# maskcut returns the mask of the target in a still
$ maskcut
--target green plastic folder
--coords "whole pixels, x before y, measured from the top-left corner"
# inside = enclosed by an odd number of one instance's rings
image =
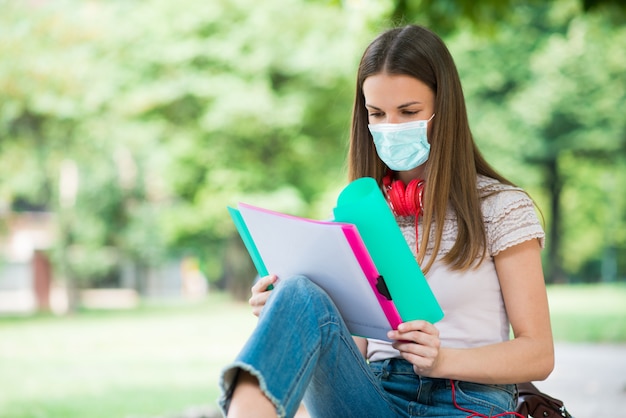
[[[248,252],[260,277],[266,276],[269,274],[261,256],[260,255],[256,246],[245,223],[239,210],[228,206],[229,213],[237,229]]]
[[[405,321],[420,319],[433,323],[442,319],[444,314],[432,292],[423,273],[411,251],[377,183],[373,178],[365,177],[353,181],[340,193],[334,212],[335,221],[355,224],[379,272],[384,278],[400,316]]]

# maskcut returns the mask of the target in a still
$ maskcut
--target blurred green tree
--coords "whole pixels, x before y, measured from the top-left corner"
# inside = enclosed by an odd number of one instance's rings
[[[611,17],[601,13],[581,16],[576,9],[561,3],[533,7],[519,13],[497,31],[497,35],[487,38],[464,33],[458,37],[453,47],[458,53],[460,71],[463,75],[477,138],[492,161],[517,181],[537,192],[548,210],[548,247],[546,275],[549,281],[563,282],[578,274],[590,260],[603,259],[615,267],[616,260],[606,259],[619,248],[626,249],[624,237],[625,223],[622,214],[626,212],[626,202],[618,191],[626,185],[626,125],[621,110],[626,103],[626,57],[618,52],[626,47],[626,33],[623,26],[612,26]],[[602,272],[598,269],[593,275],[600,278]]]
[[[0,69],[4,89],[1,135],[5,174],[1,187],[7,202],[22,198],[60,214],[59,265],[71,281],[105,279],[124,258],[144,267],[154,266],[165,258],[191,253],[205,260],[205,269],[210,277],[222,277],[223,242],[235,232],[224,208],[239,198],[271,200],[276,208],[304,214],[325,196],[327,188],[340,184],[347,137],[351,91],[349,77],[356,60],[363,25],[357,16],[327,5],[294,3],[291,8],[276,0],[260,4],[247,0],[209,4],[195,0],[176,2],[155,0],[140,4],[96,2],[78,5],[74,3],[5,5],[9,13],[3,15],[5,53],[15,58]],[[57,192],[60,167],[67,161],[75,163],[78,183],[70,204],[61,205]]]
[[[4,202],[24,202],[21,209],[47,210],[56,214],[58,226],[58,244],[54,256],[62,275],[67,278],[70,289],[76,289],[81,281],[109,275],[113,264],[111,247],[117,244],[114,236],[119,227],[125,226],[117,206],[119,191],[110,181],[104,181],[96,176],[103,173],[110,161],[109,142],[100,140],[93,130],[106,104],[114,90],[110,88],[98,89],[106,79],[101,71],[108,65],[99,65],[91,47],[103,28],[89,8],[69,11],[59,5],[17,4],[3,1],[2,26],[0,45],[3,56],[12,57],[0,64],[0,84],[1,98],[0,121],[0,196]],[[83,196],[90,192],[95,192],[85,200]]]
[[[329,188],[342,183],[338,177],[343,163],[348,131],[351,69],[355,66],[358,37],[362,25],[344,11],[313,3],[299,3],[290,8],[280,1],[256,2],[247,1],[206,3],[190,0],[179,3],[155,0],[141,12],[124,7],[109,49],[119,45],[128,46],[116,53],[115,61],[129,64],[114,106],[115,112],[137,121],[157,125],[155,140],[161,156],[158,174],[166,191],[166,209],[159,218],[166,243],[174,252],[197,255],[204,260],[207,276],[231,283],[228,272],[236,270],[225,253],[224,243],[235,231],[224,207],[238,199],[272,201],[272,207],[305,215],[317,215],[309,211]],[[250,264],[242,273],[246,292],[253,272]]]
[[[18,3],[0,0],[0,53],[11,58],[0,62],[0,200],[56,212],[59,226],[58,266],[73,282],[106,283],[128,261],[137,268],[141,277],[168,258],[191,254],[201,259],[207,277],[247,290],[252,272],[224,206],[243,200],[305,216],[328,217],[335,192],[342,184],[355,70],[362,47],[390,20],[423,22],[447,34],[463,78],[478,140],[497,166],[549,204],[551,279],[561,270],[572,276],[600,259],[613,260],[625,245],[624,200],[616,191],[624,188],[624,126],[619,110],[624,104],[624,29],[614,24],[624,7],[601,4],[585,14],[578,0],[562,0],[550,5],[532,1],[344,2],[333,1],[295,2],[238,0],[216,2],[151,0],[144,2],[74,2]],[[599,217],[592,202],[612,200]],[[599,188],[596,178],[607,178]]]
[[[461,27],[466,27],[468,22],[475,30],[492,32],[502,21],[507,21],[526,9],[555,4],[559,7],[575,8],[577,15],[601,13],[610,16],[612,20],[623,23],[626,19],[626,3],[616,0],[562,0],[554,2],[547,2],[539,0],[423,0],[416,1],[409,0],[389,0],[386,16],[393,22],[417,22],[426,24],[442,34],[454,32]]]

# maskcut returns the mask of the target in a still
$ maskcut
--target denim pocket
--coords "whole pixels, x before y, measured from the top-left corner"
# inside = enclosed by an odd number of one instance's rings
[[[470,382],[459,381],[455,383],[456,391],[456,400],[459,406],[466,408],[479,413],[488,415],[512,411],[515,409],[515,404],[516,390],[515,385],[479,384]]]

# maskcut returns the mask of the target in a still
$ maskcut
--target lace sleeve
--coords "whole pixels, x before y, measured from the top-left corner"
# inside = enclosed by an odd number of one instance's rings
[[[520,189],[510,188],[495,193],[485,198],[483,202],[483,211],[487,236],[488,251],[492,257],[510,247],[535,238],[539,240],[542,249],[545,245],[545,234],[539,220],[532,200]]]

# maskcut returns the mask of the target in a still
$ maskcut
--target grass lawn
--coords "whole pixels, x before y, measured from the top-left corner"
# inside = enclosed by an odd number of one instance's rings
[[[549,287],[548,292],[554,336],[556,341],[580,342],[626,342],[626,283],[610,285],[555,285]]]
[[[233,358],[254,326],[256,320],[245,303],[233,303],[225,295],[213,294],[205,303],[194,305],[151,306],[125,312],[85,312],[69,317],[0,318],[0,418],[128,418],[167,417],[196,406],[214,406],[218,393],[217,382],[220,368]],[[626,285],[606,286],[552,286],[549,291],[555,337],[559,341],[626,342]]]
[[[44,317],[0,319],[0,418],[101,418],[170,416],[195,406],[214,406],[218,395],[217,382],[220,368],[233,357],[257,321],[244,304],[231,302],[224,295],[214,295],[204,304],[192,306],[145,307],[136,311],[116,312],[86,312],[67,318]]]

